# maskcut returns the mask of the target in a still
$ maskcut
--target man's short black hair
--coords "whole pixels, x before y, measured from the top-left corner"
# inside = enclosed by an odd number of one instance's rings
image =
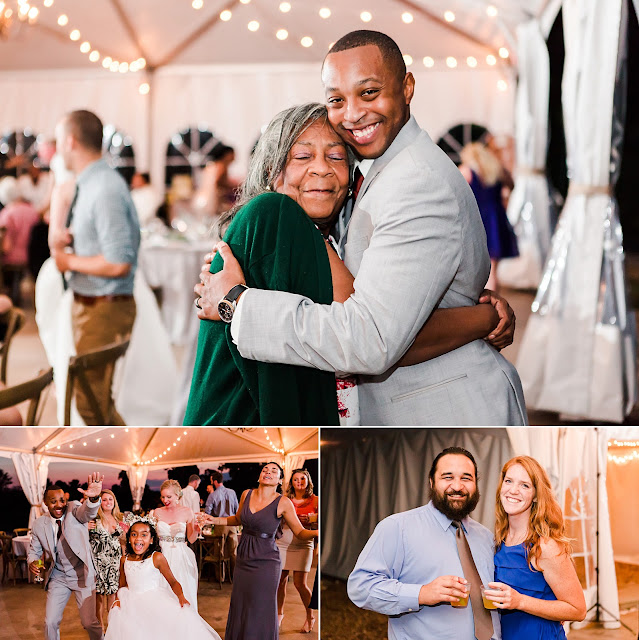
[[[47,498],[47,494],[50,492],[56,491],[60,491],[64,492],[63,488],[57,485],[50,485],[45,489],[43,497],[44,502]]]
[[[472,454],[467,450],[461,447],[454,447],[449,447],[440,452],[435,458],[430,469],[429,476],[430,481],[433,482],[438,462],[444,455],[462,455],[470,459],[474,466],[475,474],[475,480],[477,480],[478,473],[477,472],[477,464]]]
[[[378,31],[366,30],[358,30],[349,33],[339,39],[330,49],[327,55],[355,48],[371,45],[376,46],[379,50],[385,63],[391,68],[399,81],[403,81],[406,74],[406,66],[402,53],[395,41],[387,35]]]

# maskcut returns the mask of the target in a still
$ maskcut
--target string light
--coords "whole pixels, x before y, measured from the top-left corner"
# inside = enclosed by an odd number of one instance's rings
[[[139,85],[139,93],[142,95],[147,95],[150,91],[150,87],[149,83],[145,82]]]
[[[330,18],[331,14],[331,10],[328,8],[324,7],[319,9],[319,16],[324,19]]]
[[[639,451],[636,450],[628,454],[622,455],[616,455],[609,452],[608,455],[608,460],[616,464],[627,464],[631,462],[639,459]]]
[[[408,54],[404,54],[403,57],[404,61],[406,66],[409,66],[413,64],[413,60],[412,56]]]
[[[43,5],[48,8],[49,8],[53,5],[54,1],[55,0],[44,0]]]
[[[412,14],[409,12],[403,12],[401,16],[402,20],[405,24],[409,24],[413,22],[414,19]]]
[[[507,82],[505,80],[501,79],[497,82],[497,87],[499,91],[504,92],[507,90],[508,86]]]
[[[486,56],[486,61],[488,65],[493,66],[496,64],[496,59],[494,55],[490,54]]]
[[[91,50],[91,46],[89,42],[87,41],[86,41],[82,43],[80,47],[80,51],[83,53],[87,53]]]
[[[363,22],[367,23],[371,21],[372,19],[372,15],[369,11],[364,11],[360,14],[360,18]]]
[[[198,10],[202,8],[204,3],[203,4],[203,0],[193,0],[192,5],[193,9]]]
[[[222,21],[227,22],[230,20],[232,16],[232,12],[229,10],[225,10],[220,13],[220,18]]]
[[[494,5],[490,5],[486,7],[486,12],[489,17],[495,17],[498,15],[498,11],[496,7]]]
[[[433,58],[429,56],[425,56],[422,61],[425,67],[430,68],[434,67],[435,62]]]
[[[455,57],[450,56],[446,58],[446,64],[449,68],[453,68],[457,67],[457,61]]]
[[[300,42],[305,48],[309,48],[313,45],[313,41],[311,37],[307,36],[306,36],[302,38]]]
[[[280,40],[282,41],[287,39],[289,34],[287,30],[285,29],[279,29],[276,33],[276,37]]]
[[[248,4],[252,1],[250,0],[240,0],[241,3],[246,5],[247,4]]]
[[[615,439],[608,442],[608,447],[628,447],[635,448],[639,447],[639,441],[619,441]]]
[[[449,10],[444,13],[444,18],[447,22],[451,22],[455,21],[456,18],[455,13]]]
[[[475,57],[471,56],[469,56],[466,61],[468,66],[472,68],[473,68],[477,67],[477,61]]]
[[[286,451],[282,448],[278,448],[270,438],[268,434],[268,429],[264,429],[264,433],[266,434],[266,439],[273,451],[280,454],[284,455]]]
[[[507,48],[503,47],[501,47],[498,52],[500,57],[503,59],[507,59],[509,56],[509,52]]]
[[[288,13],[291,9],[291,4],[288,2],[281,2],[279,6],[279,10],[283,13]]]
[[[100,55],[99,51],[95,50],[94,50],[90,53],[89,58],[89,60],[92,62],[96,62],[99,60],[100,56]]]
[[[81,35],[79,30],[75,29],[73,30],[72,30],[69,36],[72,41],[76,41],[79,40]]]
[[[259,29],[260,25],[259,21],[254,20],[249,22],[247,26],[250,31],[255,32]]]
[[[57,22],[59,26],[65,26],[67,25],[69,20],[67,15],[63,14],[58,17],[58,18]]]

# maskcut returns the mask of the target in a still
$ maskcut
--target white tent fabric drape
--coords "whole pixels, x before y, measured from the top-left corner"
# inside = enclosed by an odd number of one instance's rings
[[[634,318],[626,307],[621,236],[616,200],[609,195],[617,168],[611,160],[616,79],[623,0],[564,0],[563,19],[566,54],[562,90],[570,190],[553,239],[551,251],[519,352],[517,363],[528,407],[554,411],[594,420],[622,422],[636,400]]]
[[[31,528],[33,523],[42,513],[42,506],[47,479],[48,469],[50,457],[38,454],[24,453],[11,453],[11,459],[13,463],[21,486],[31,506],[28,523],[28,527]]]
[[[148,467],[141,465],[127,466],[127,475],[133,499],[133,509],[134,511],[139,509],[143,495],[148,474]]]
[[[113,387],[116,407],[127,424],[141,425],[165,425],[169,423],[177,380],[177,368],[167,332],[162,322],[155,297],[138,269],[135,276],[134,291],[137,313],[129,348],[123,359],[116,364]],[[36,284],[36,320],[41,341],[45,349],[49,362],[54,368],[58,418],[59,424],[63,424],[67,374],[69,358],[75,354],[71,324],[72,295],[70,290],[64,291],[61,277],[53,261],[49,260],[42,266]],[[71,424],[75,426],[84,424],[72,401]]]
[[[541,279],[543,268],[551,243],[553,211],[545,169],[548,137],[548,114],[550,75],[548,50],[538,20],[532,20],[517,27],[517,46],[519,79],[515,105],[516,171],[515,185],[508,204],[508,217],[516,233],[520,257],[500,261],[498,268],[499,279],[504,285],[517,288],[537,288]]]
[[[284,459],[284,474],[283,491],[285,491],[291,478],[292,472],[294,469],[298,469],[303,468],[306,456],[292,455],[287,455]]]
[[[346,580],[354,566],[359,554],[379,521],[391,514],[415,508],[429,502],[429,473],[432,462],[438,453],[450,446],[462,446],[474,455],[478,466],[479,488],[482,496],[472,517],[492,531],[494,527],[496,493],[500,470],[505,462],[513,456],[505,429],[439,429],[425,430],[397,429],[391,430],[375,429],[361,432],[361,436],[347,443],[323,445],[321,462],[321,509],[322,573]]]

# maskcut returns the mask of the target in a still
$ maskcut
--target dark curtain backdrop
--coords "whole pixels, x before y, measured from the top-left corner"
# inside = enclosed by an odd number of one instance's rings
[[[323,575],[346,579],[353,568],[360,552],[379,521],[391,514],[411,509],[427,503],[429,492],[428,474],[434,457],[443,449],[450,446],[463,446],[474,455],[478,465],[479,489],[482,497],[472,517],[493,530],[495,495],[499,473],[504,463],[513,456],[506,429],[453,429],[321,429],[321,568]]]

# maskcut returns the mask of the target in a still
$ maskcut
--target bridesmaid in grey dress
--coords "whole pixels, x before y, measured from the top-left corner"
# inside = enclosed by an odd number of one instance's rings
[[[261,470],[258,488],[245,491],[240,500],[237,514],[229,517],[215,517],[207,516],[204,520],[215,525],[243,525],[233,579],[233,587],[225,635],[225,640],[277,640],[279,636],[277,612],[277,592],[281,571],[280,556],[275,543],[276,533],[282,517],[296,536],[305,540],[318,537],[318,531],[305,530],[298,518],[290,498],[281,495],[276,491],[283,480],[283,470],[276,462],[269,462]]]

